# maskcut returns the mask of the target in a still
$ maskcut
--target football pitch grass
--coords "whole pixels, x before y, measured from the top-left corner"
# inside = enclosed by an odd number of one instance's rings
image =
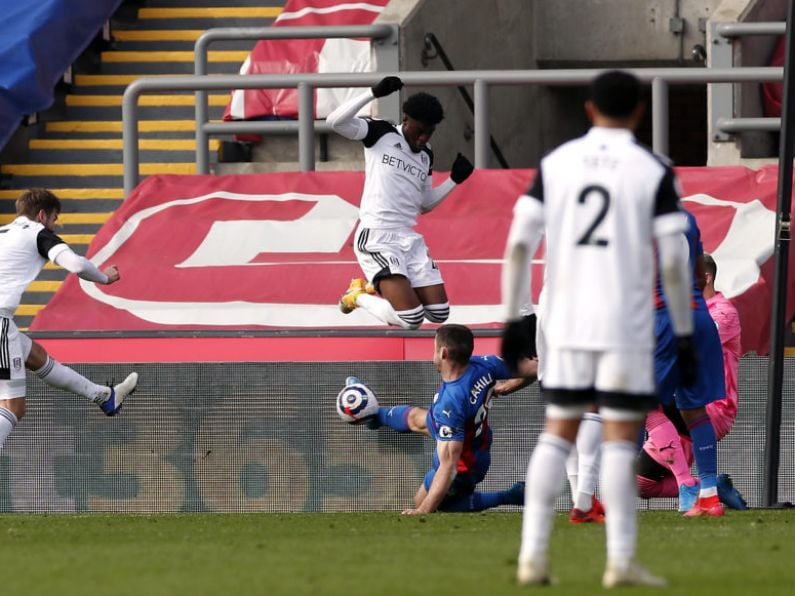
[[[485,596],[534,592],[580,595],[602,590],[600,580],[604,562],[604,531],[602,526],[569,524],[562,513],[557,517],[550,556],[558,585],[546,588],[519,588],[514,581],[521,518],[519,513],[495,512],[479,514],[438,514],[422,517],[402,517],[396,513],[208,514],[132,515],[113,514],[52,515],[0,514],[0,555],[4,572],[0,587],[2,595],[162,595],[382,595]],[[670,581],[667,589],[620,589],[620,594],[657,593],[736,595],[789,594],[795,578],[795,510],[753,510],[744,512],[731,511],[722,519],[685,519],[674,511],[640,513],[639,561]]]

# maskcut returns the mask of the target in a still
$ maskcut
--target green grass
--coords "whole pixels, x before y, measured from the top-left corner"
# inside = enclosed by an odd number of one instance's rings
[[[485,596],[528,593],[514,584],[515,562],[519,542],[520,514],[499,512],[483,514],[440,514],[423,517],[402,517],[394,513],[346,514],[308,514],[38,515],[0,514],[0,560],[3,570],[0,592],[3,596],[44,594],[53,595],[260,594],[277,595],[360,595]],[[723,519],[685,519],[674,512],[642,512],[638,558],[652,570],[667,577],[671,585],[666,594],[762,595],[790,593],[795,566],[792,555],[795,542],[795,511],[730,512]],[[543,591],[550,594],[583,594],[602,590],[599,583],[604,562],[604,532],[602,526],[572,525],[560,514],[553,535],[551,558],[559,584]],[[620,594],[657,593],[661,591],[621,589]]]

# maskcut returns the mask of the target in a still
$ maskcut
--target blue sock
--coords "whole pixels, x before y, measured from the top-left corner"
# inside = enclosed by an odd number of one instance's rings
[[[408,425],[408,413],[414,407],[409,405],[400,405],[392,407],[380,407],[376,417],[378,421],[377,427],[386,426],[400,433],[407,433],[411,431]]]
[[[693,450],[702,490],[717,487],[717,460],[716,437],[711,421],[706,413],[688,423],[688,429],[693,442]]]

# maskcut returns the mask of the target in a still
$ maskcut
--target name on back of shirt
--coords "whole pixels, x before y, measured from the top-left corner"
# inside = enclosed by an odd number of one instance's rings
[[[475,381],[470,392],[470,404],[476,404],[478,400],[480,394],[483,390],[487,388],[493,383],[493,379],[490,373],[482,377],[481,377]]]
[[[585,167],[596,169],[615,169],[620,161],[609,155],[583,155],[583,162]]]

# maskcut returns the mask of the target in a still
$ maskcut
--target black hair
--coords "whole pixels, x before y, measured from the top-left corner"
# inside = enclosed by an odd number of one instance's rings
[[[615,118],[624,118],[630,116],[641,101],[640,82],[633,74],[624,71],[614,70],[600,74],[590,85],[590,98],[599,112],[605,116]]]
[[[420,92],[410,96],[403,104],[402,108],[404,114],[426,125],[435,125],[442,121],[444,117],[443,109],[438,99],[434,96],[424,92]]]
[[[455,362],[463,365],[468,364],[474,349],[474,337],[472,332],[467,326],[456,324],[446,324],[438,328],[436,332],[436,338],[439,345],[447,348],[450,359]]]
[[[707,253],[703,253],[703,261],[705,273],[711,274],[714,280],[716,276],[717,272],[717,266],[715,261],[713,257]]]

